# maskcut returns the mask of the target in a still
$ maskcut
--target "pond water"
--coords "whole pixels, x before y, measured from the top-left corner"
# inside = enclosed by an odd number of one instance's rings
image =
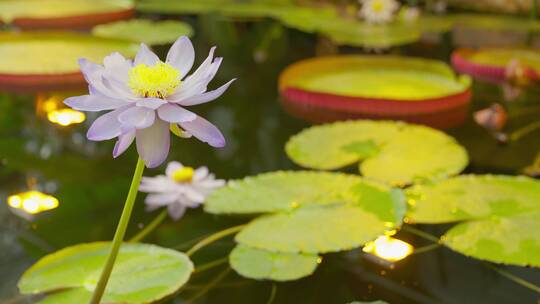
[[[126,195],[137,155],[133,147],[116,161],[111,156],[113,142],[87,142],[85,134],[93,115],[83,124],[73,127],[59,127],[42,118],[36,119],[35,95],[1,94],[0,102],[0,199],[4,202],[8,195],[27,189],[30,183],[55,195],[60,201],[59,208],[38,216],[30,222],[13,215],[3,202],[0,206],[0,303],[32,303],[32,299],[18,296],[15,285],[23,271],[44,254],[77,243],[111,239]],[[219,178],[232,179],[269,171],[297,168],[284,153],[284,145],[288,138],[310,124],[289,115],[281,108],[277,91],[277,79],[281,71],[292,62],[313,56],[320,43],[315,36],[284,28],[268,42],[266,34],[277,26],[269,21],[236,24],[226,20],[202,17],[190,20],[196,26],[194,42],[199,63],[211,45],[218,45],[218,55],[225,58],[214,84],[223,83],[234,76],[239,79],[218,102],[193,109],[220,127],[228,141],[226,148],[215,150],[193,139],[173,141],[169,158],[193,166],[207,165]],[[360,250],[328,255],[313,276],[294,282],[276,284],[245,279],[231,271],[224,279],[212,284],[227,268],[226,264],[194,276],[180,294],[164,303],[185,303],[195,297],[194,303],[266,303],[274,287],[277,295],[273,303],[346,303],[356,300],[383,300],[393,303],[536,303],[540,298],[538,294],[505,278],[481,261],[442,248],[413,255],[398,263],[392,270],[366,259]],[[539,132],[529,134],[516,141],[502,145],[484,129],[476,125],[469,114],[466,124],[447,131],[467,148],[472,160],[466,172],[516,174],[532,163],[540,147]],[[193,209],[179,222],[167,221],[146,238],[147,242],[184,249],[201,237],[218,230],[249,221],[248,217],[215,216]],[[538,110],[522,116],[523,109],[538,106],[539,92],[530,92],[508,107],[517,116],[509,120],[508,131],[516,130],[538,119]],[[446,42],[436,46],[419,44],[395,49],[391,53],[415,55],[447,60],[453,47]],[[473,111],[503,100],[501,87],[476,82],[473,89]],[[194,263],[200,264],[227,256],[234,243],[229,237],[204,249],[194,255]],[[133,235],[158,214],[146,212],[140,196],[127,235]],[[540,285],[540,270],[530,268],[501,266],[508,272]],[[397,236],[419,247],[431,244],[415,235],[400,232]],[[448,226],[422,225],[421,229],[435,235],[441,235]],[[146,176],[160,175],[161,169],[146,170]],[[359,50],[343,48],[340,52],[353,53]],[[167,46],[156,50],[164,57]]]

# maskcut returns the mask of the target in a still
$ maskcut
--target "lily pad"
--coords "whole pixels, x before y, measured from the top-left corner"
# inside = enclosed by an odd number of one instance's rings
[[[31,91],[77,88],[86,84],[79,70],[78,58],[86,58],[95,62],[102,62],[103,58],[113,52],[117,51],[128,57],[134,56],[138,48],[137,44],[126,41],[100,38],[82,34],[53,32],[34,32],[12,33],[5,32],[0,34],[0,57],[10,59],[0,61],[0,89],[10,91],[14,90]]]
[[[292,211],[299,207],[310,205],[327,205],[342,202],[360,206],[377,214],[382,221],[393,222],[400,222],[405,211],[403,196],[401,191],[378,183],[367,181],[357,176],[337,173],[299,171],[267,173],[237,181],[230,181],[227,186],[217,190],[209,196],[205,205],[205,211],[218,214],[227,213],[258,213],[284,211]]]
[[[176,251],[152,245],[142,244],[123,244],[113,270],[103,301],[107,303],[148,303],[157,301],[177,291],[187,282],[193,270],[193,264],[185,254]],[[40,260],[24,273],[18,284],[19,289],[22,294],[34,294],[48,292],[59,291],[48,296],[43,303],[77,303],[88,302],[99,278],[110,248],[110,242],[97,242],[68,247],[46,256]]]
[[[516,16],[489,14],[458,14],[451,17],[455,20],[456,26],[468,29],[480,29],[492,31],[509,31],[528,32],[533,31],[535,32],[540,31],[540,21],[530,19]]]
[[[123,39],[135,42],[140,42],[152,45],[166,44],[174,42],[180,35],[193,36],[193,28],[188,24],[183,22],[171,20],[163,21],[154,21],[143,19],[133,19],[128,21],[122,21],[100,25],[93,28],[92,33],[95,36],[109,38]]]
[[[0,3],[0,22],[8,23],[12,23],[25,28],[88,28],[94,25],[101,23],[130,18],[134,13],[134,6],[133,1],[127,0],[72,0],[68,1],[60,0],[2,0]]]
[[[504,176],[477,176],[470,175],[452,178],[436,184],[414,186],[406,191],[411,207],[407,217],[411,223],[438,223],[461,222],[449,230],[441,239],[444,244],[452,249],[469,256],[494,262],[518,265],[528,265],[540,267],[540,236],[538,232],[540,228],[540,182],[531,178]]]
[[[302,166],[317,169],[330,170],[337,169],[360,162],[360,171],[365,177],[399,186],[430,180],[440,180],[459,173],[465,168],[468,162],[466,150],[451,137],[442,132],[426,127],[398,122],[359,120],[322,125],[309,128],[292,137],[286,145],[286,151],[289,157],[296,163]],[[351,150],[351,145],[362,145],[375,143],[380,151],[375,155],[367,155]]]
[[[248,278],[261,280],[262,279],[267,279],[275,281],[287,281],[296,280],[311,275],[315,270],[320,259],[317,255],[313,254],[277,253],[259,249],[255,249],[244,245],[239,245],[231,252],[229,260],[232,268],[241,275]]]
[[[236,242],[255,248],[276,252],[301,253],[309,253],[313,254],[348,250],[359,247],[401,224],[393,222],[386,222],[380,219],[376,213],[367,211],[358,206],[338,203],[323,205],[307,205],[289,212],[283,212],[259,217],[251,222],[240,232],[236,236]]]

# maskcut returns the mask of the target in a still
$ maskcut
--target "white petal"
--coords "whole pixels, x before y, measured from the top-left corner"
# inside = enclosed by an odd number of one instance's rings
[[[152,66],[159,62],[159,57],[149,49],[147,45],[143,43],[142,42],[139,50],[136,56],[134,61],[135,65],[144,64],[148,66]]]
[[[193,176],[193,180],[196,182],[201,180],[207,177],[209,172],[208,168],[206,167],[200,167],[196,169]]]
[[[202,194],[197,191],[195,190],[197,189],[191,188],[188,184],[183,190],[183,192],[189,200],[193,201],[195,203],[200,203],[204,202],[205,198],[205,195]]]
[[[118,108],[129,104],[129,102],[122,100],[118,99],[114,99],[101,95],[84,95],[82,96],[77,96],[68,98],[64,100],[64,104],[65,104],[73,109],[83,111],[94,111],[113,110]]]
[[[169,123],[163,121],[157,118],[155,122],[151,127],[137,130],[136,133],[136,140],[138,152],[148,168],[154,168],[160,165],[166,158],[168,154],[170,144]]]
[[[232,80],[218,88],[218,89],[201,94],[187,98],[188,99],[178,101],[178,103],[185,106],[189,106],[196,105],[208,102],[218,98],[227,90],[231,83],[235,81],[237,79],[232,79]]]
[[[107,140],[118,136],[122,133],[121,130],[121,124],[117,117],[128,108],[123,107],[103,115],[96,119],[89,129],[87,133],[87,137],[89,140],[98,141]]]
[[[203,118],[199,116],[195,120],[188,122],[180,123],[180,126],[194,136],[200,140],[209,144],[214,147],[224,147],[226,142],[224,137],[217,127],[212,124]]]
[[[167,104],[160,107],[157,111],[160,118],[165,121],[172,123],[176,123],[192,121],[196,119],[197,115],[179,106],[172,104]]]
[[[142,177],[141,183],[139,187],[139,191],[144,192],[174,192],[177,187],[177,184],[164,175],[159,175],[155,177]]]
[[[182,169],[184,167],[181,163],[176,161],[171,161],[173,162],[169,162],[167,166],[165,171],[166,175],[167,176],[171,178],[175,171]]]
[[[190,40],[187,36],[182,36],[173,44],[169,51],[167,55],[166,62],[173,66],[175,68],[179,70],[182,78],[184,78],[192,67],[194,62],[195,54],[193,46]]]
[[[157,194],[150,194],[146,196],[145,203],[148,205],[163,206],[168,205],[176,201],[179,197],[180,196],[176,193],[161,193]]]
[[[142,129],[150,127],[154,123],[155,119],[155,111],[147,108],[134,106],[125,111],[118,116],[118,119],[124,126],[131,127],[138,129]]]
[[[184,215],[185,211],[186,208],[180,204],[178,203],[173,203],[168,206],[168,212],[172,219],[176,221],[178,220]]]

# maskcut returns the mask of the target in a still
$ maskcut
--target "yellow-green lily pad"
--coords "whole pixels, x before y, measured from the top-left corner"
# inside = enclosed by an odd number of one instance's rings
[[[302,171],[291,171],[289,172],[275,172],[263,174],[253,177],[249,177],[236,181],[230,181],[228,185],[213,192],[207,199],[205,206],[205,211],[216,214],[231,213],[238,213],[242,214],[287,211],[292,211],[299,207],[309,205],[325,205],[343,202],[359,206],[376,214],[383,221],[400,223],[405,211],[403,193],[398,189],[393,189],[385,185],[365,180],[358,176],[338,173]]]
[[[179,290],[188,280],[193,270],[193,264],[185,254],[177,251],[146,244],[123,244],[121,248],[103,299],[104,303],[138,304],[155,302]],[[41,303],[79,303],[88,302],[97,283],[110,249],[110,242],[97,242],[68,247],[44,257],[27,270],[23,275],[18,284],[19,289],[22,294],[33,294],[53,292]]]
[[[410,207],[407,217],[411,223],[439,223],[460,222],[448,231],[441,239],[444,244],[454,250],[469,256],[494,262],[524,266],[528,265],[540,267],[540,199],[540,181],[524,177],[498,176],[485,175],[481,176],[468,175],[448,179],[435,184],[417,185],[407,190]]]
[[[0,34],[0,57],[6,59],[0,61],[0,74],[19,75],[45,75],[79,73],[78,58],[86,58],[91,61],[101,63],[104,57],[113,52],[119,52],[128,57],[134,56],[138,48],[137,44],[125,41],[95,37],[83,34],[52,32],[25,32],[19,33],[5,32]]]
[[[92,35],[100,37],[121,39],[153,45],[165,44],[174,42],[179,37],[183,35],[189,36],[193,36],[193,29],[189,24],[182,22],[173,20],[159,21],[153,21],[145,19],[133,19],[128,21],[121,21],[99,25],[93,28]]]
[[[315,270],[320,260],[316,254],[304,254],[286,253],[272,252],[264,250],[252,248],[244,245],[238,245],[233,250],[230,255],[229,259],[231,267],[238,273],[243,276],[248,278],[260,280],[266,279],[276,281],[287,281],[296,280],[311,275]]]
[[[296,163],[304,167],[326,170],[332,170],[337,169],[360,162],[360,173],[368,178],[400,186],[418,182],[443,179],[461,172],[467,166],[468,158],[466,150],[451,137],[440,131],[427,127],[399,122],[359,120],[342,122],[311,127],[292,137],[286,145],[286,151],[289,157]]]
[[[289,212],[281,212],[262,216],[252,221],[240,232],[236,236],[236,241],[247,246],[274,252],[299,253],[307,253],[312,254],[343,251],[359,247],[392,229],[396,228],[401,223],[387,222],[383,221],[376,213],[368,211],[358,206],[340,203],[323,205],[306,205]]]

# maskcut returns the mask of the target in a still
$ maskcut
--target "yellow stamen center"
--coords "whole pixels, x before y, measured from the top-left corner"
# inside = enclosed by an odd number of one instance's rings
[[[180,72],[169,64],[160,62],[151,67],[144,64],[140,64],[131,69],[129,73],[129,80],[128,84],[135,94],[142,97],[164,98],[173,93],[181,82],[180,77]]]
[[[380,12],[384,10],[384,5],[382,1],[373,1],[372,4],[372,10],[376,12]]]
[[[194,173],[194,169],[191,167],[184,167],[180,169],[179,169],[174,172],[173,171],[172,177],[175,182],[182,183],[190,182],[192,180]]]

